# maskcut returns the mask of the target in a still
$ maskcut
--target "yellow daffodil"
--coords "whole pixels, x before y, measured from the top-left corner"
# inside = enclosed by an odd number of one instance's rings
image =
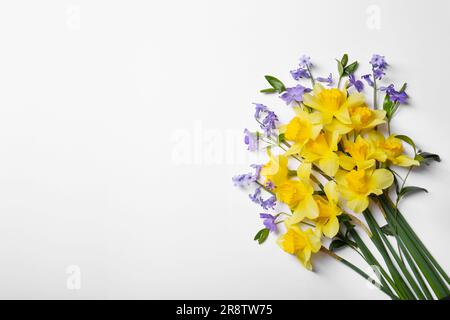
[[[339,157],[335,152],[337,149],[337,136],[330,133],[325,133],[321,132],[315,140],[309,141],[302,150],[301,155],[307,162],[314,162],[323,172],[329,176],[334,176],[339,168]]]
[[[319,213],[319,209],[317,203],[314,201],[313,196],[314,190],[309,180],[311,169],[311,164],[304,163],[298,167],[297,174],[298,180],[291,179],[279,184],[275,190],[276,196],[279,201],[288,205],[293,212],[292,216],[287,219],[286,220],[288,224],[295,224],[300,222],[305,218],[314,219],[318,217]]]
[[[350,116],[349,109],[355,107],[364,105],[364,95],[357,93],[353,93],[347,96],[347,90],[340,90],[336,88],[325,89],[322,85],[316,83],[312,93],[306,93],[303,97],[303,103],[307,106],[320,112],[322,116],[323,124],[326,125],[331,123],[334,118],[340,121],[342,124],[351,125],[352,121]]]
[[[384,119],[387,113],[383,110],[373,110],[369,108],[365,105],[362,106],[353,106],[349,108],[350,116],[352,124],[351,125],[352,129],[358,132],[362,130],[371,129],[380,124],[385,123]]]
[[[261,176],[265,177],[266,181],[270,181],[277,186],[287,180],[288,176],[288,158],[283,155],[273,156],[269,151],[269,155],[270,161],[262,167],[260,172]]]
[[[371,143],[363,138],[362,136],[358,135],[355,142],[348,141],[345,137],[343,140],[344,149],[350,156],[347,155],[339,151],[339,159],[341,167],[347,170],[352,170],[355,166],[359,169],[367,169],[373,167],[375,164],[375,160],[383,162],[386,160],[386,155],[378,149]]]
[[[286,252],[290,254],[295,255],[299,260],[308,270],[312,270],[311,258],[311,254],[319,251],[321,247],[320,236],[310,228],[304,231],[299,227],[295,225],[289,225],[287,229],[286,233],[282,235],[278,238],[277,242],[282,249]]]
[[[401,167],[418,166],[420,165],[419,161],[413,159],[403,154],[404,150],[403,145],[401,140],[395,137],[395,135],[391,135],[386,139],[380,132],[373,131],[368,134],[368,138],[373,145],[376,149],[378,153],[384,153],[387,159],[394,165],[401,166]],[[382,160],[376,159],[380,161]]]
[[[288,124],[280,127],[280,133],[284,133],[285,140],[295,142],[292,146],[286,153],[286,155],[289,155],[298,153],[304,145],[307,142],[311,139],[315,139],[321,131],[322,127],[322,119],[320,113],[309,113],[302,109],[298,107],[294,108],[296,115]]]
[[[347,206],[356,213],[360,213],[368,207],[369,201],[369,195],[372,194],[378,195],[382,194],[382,190],[391,186],[394,180],[393,174],[389,170],[383,169],[374,169],[365,170],[359,169],[357,170],[353,170],[349,172],[342,171],[338,171],[336,178],[340,194],[347,200]]]
[[[329,238],[333,238],[337,234],[339,230],[339,222],[337,216],[339,216],[342,212],[338,205],[338,193],[337,184],[333,181],[329,181],[324,187],[325,194],[327,199],[321,196],[316,196],[315,199],[318,205],[319,209],[319,216],[316,220],[317,227],[325,236]]]

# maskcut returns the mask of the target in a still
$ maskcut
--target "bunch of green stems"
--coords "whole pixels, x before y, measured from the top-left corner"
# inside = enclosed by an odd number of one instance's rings
[[[357,252],[370,267],[376,270],[377,279],[374,279],[354,264],[326,248],[322,246],[321,251],[347,266],[372,283],[392,299],[410,300],[421,299],[442,299],[450,296],[449,278],[443,269],[422,242],[398,209],[398,202],[393,202],[386,191],[383,195],[371,197],[372,201],[376,203],[389,228],[391,235],[386,234],[378,223],[370,209],[366,209],[363,213],[366,224],[353,215],[344,212],[343,216],[349,219],[341,219],[341,226],[345,227],[352,239],[347,245]],[[323,185],[319,179],[333,180],[317,167],[313,165],[313,174],[311,178],[317,185],[319,189],[323,192]],[[270,138],[266,142],[285,151],[290,147],[289,143]],[[365,232],[382,259],[382,262],[373,254],[368,245],[359,233]],[[295,155],[290,156],[298,161],[302,162],[301,158]],[[397,247],[391,243],[395,239]],[[356,229],[355,224],[361,228]]]

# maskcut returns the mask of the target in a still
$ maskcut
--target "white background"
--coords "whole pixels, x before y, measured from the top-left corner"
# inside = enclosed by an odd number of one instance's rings
[[[248,201],[247,192],[232,187],[231,176],[245,171],[253,160],[247,157],[242,142],[243,127],[255,128],[252,102],[268,103],[280,114],[289,114],[289,108],[276,98],[258,95],[258,90],[267,86],[262,75],[271,73],[293,86],[289,74],[303,52],[312,56],[317,75],[336,74],[334,59],[347,52],[361,63],[360,75],[369,70],[367,63],[372,53],[382,53],[391,64],[385,83],[407,81],[412,104],[400,111],[393,130],[413,137],[421,148],[441,154],[443,162],[411,176],[410,184],[427,187],[431,193],[415,195],[400,205],[408,219],[446,270],[450,267],[448,248],[450,220],[449,190],[450,172],[448,77],[450,73],[448,35],[450,28],[450,6],[448,1],[268,1],[264,0],[190,1],[30,1],[1,1],[0,13],[0,298],[250,298],[259,299],[338,298],[385,299],[384,295],[368,287],[364,280],[347,268],[319,254],[315,260],[316,273],[306,272],[296,260],[277,248],[273,235],[261,248],[251,238],[261,228],[260,209]],[[81,289],[68,290],[66,269],[72,264],[81,268]],[[175,155],[184,147],[182,161]],[[362,267],[360,260],[344,251]]]

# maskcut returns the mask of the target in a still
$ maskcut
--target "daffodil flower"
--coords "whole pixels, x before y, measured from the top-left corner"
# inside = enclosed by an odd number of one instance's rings
[[[311,257],[312,253],[315,253],[319,251],[321,247],[320,234],[316,231],[309,228],[304,231],[297,225],[288,225],[286,233],[280,236],[277,241],[278,245],[286,252],[292,255],[295,255],[305,268],[312,271]]]
[[[349,156],[342,152],[339,152],[339,159],[341,167],[347,170],[352,170],[355,166],[359,169],[368,169],[375,166],[375,160],[382,162],[386,161],[386,156],[384,152],[382,152],[371,143],[363,138],[362,136],[358,135],[356,141],[352,142],[348,140],[344,137],[342,140],[344,146],[344,150],[351,156]]]
[[[322,123],[322,116],[318,113],[309,113],[299,107],[295,107],[294,110],[296,112],[296,116],[286,125],[280,127],[279,129],[280,133],[283,133],[286,140],[294,142],[294,143],[286,153],[287,157],[289,155],[296,154],[300,152],[302,148],[309,140],[314,139],[318,136],[323,126]]]
[[[260,174],[262,176],[266,179],[265,183],[270,182],[276,186],[284,182],[288,177],[288,158],[283,155],[273,156],[269,150],[268,154],[270,159],[269,162],[264,165],[261,169]]]
[[[350,116],[349,109],[358,106],[364,105],[364,95],[360,93],[353,93],[347,96],[347,90],[340,90],[336,88],[325,89],[322,85],[316,83],[312,93],[306,93],[303,97],[303,102],[306,106],[319,111],[322,115],[324,125],[327,125],[331,123],[333,119],[339,120],[342,124],[351,125],[352,121]]]
[[[333,238],[337,234],[339,230],[339,222],[337,216],[339,216],[342,212],[338,205],[338,191],[337,184],[333,181],[329,181],[324,187],[324,191],[326,196],[326,200],[323,196],[315,196],[316,203],[318,204],[319,210],[319,216],[316,220],[316,228],[322,232],[325,236],[329,238]]]
[[[337,136],[331,133],[325,133],[321,132],[315,140],[310,140],[304,147],[300,155],[308,162],[316,163],[319,168],[325,173],[329,176],[334,176],[339,168],[339,158],[336,152],[337,150]]]
[[[367,170],[360,169],[356,170],[353,170],[349,172],[339,170],[335,177],[337,182],[339,191],[343,198],[347,200],[347,207],[356,213],[360,213],[368,207],[369,203],[369,195],[372,194],[378,195],[382,194],[383,190],[391,186],[394,180],[393,174],[388,169],[369,169]]]
[[[311,168],[311,163],[303,163],[298,167],[297,172],[298,180],[290,179],[278,185],[275,191],[276,193],[277,200],[286,204],[290,207],[293,212],[292,216],[286,219],[287,224],[295,224],[301,222],[304,218],[313,219],[317,218],[319,214],[319,208],[313,197],[314,189],[311,184],[310,178]]]
[[[404,150],[403,145],[401,140],[392,135],[387,138],[385,138],[381,133],[374,131],[368,133],[368,139],[373,145],[376,150],[380,153],[384,153],[387,159],[394,165],[403,167],[418,166],[420,165],[419,161],[413,159],[404,154]]]

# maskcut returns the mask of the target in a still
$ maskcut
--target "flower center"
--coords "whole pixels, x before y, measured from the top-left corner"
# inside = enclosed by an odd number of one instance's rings
[[[276,194],[278,200],[282,202],[287,204],[291,208],[295,208],[298,204],[298,203],[304,199],[307,193],[306,187],[300,182],[295,180],[290,180],[278,186]]]
[[[318,95],[319,98],[322,102],[324,109],[328,111],[333,113],[339,110],[340,107],[344,102],[346,98],[341,91],[335,88],[331,88],[333,89],[325,89],[321,91]]]
[[[306,246],[306,241],[305,237],[295,230],[291,229],[288,229],[288,230],[284,236],[283,246],[283,250],[291,254],[295,254],[301,250]]]
[[[360,129],[371,122],[373,120],[374,116],[373,111],[368,108],[369,107],[363,106],[352,108],[348,111],[350,111],[350,115],[353,123],[355,125],[356,129]]]
[[[353,170],[346,175],[345,178],[348,184],[349,189],[357,193],[362,194],[367,194],[369,187],[368,178],[366,175],[364,170]]]
[[[312,126],[310,122],[299,118],[295,116],[290,122],[287,127],[285,134],[285,138],[288,140],[298,142],[303,142],[307,140],[311,135],[312,131]]]

